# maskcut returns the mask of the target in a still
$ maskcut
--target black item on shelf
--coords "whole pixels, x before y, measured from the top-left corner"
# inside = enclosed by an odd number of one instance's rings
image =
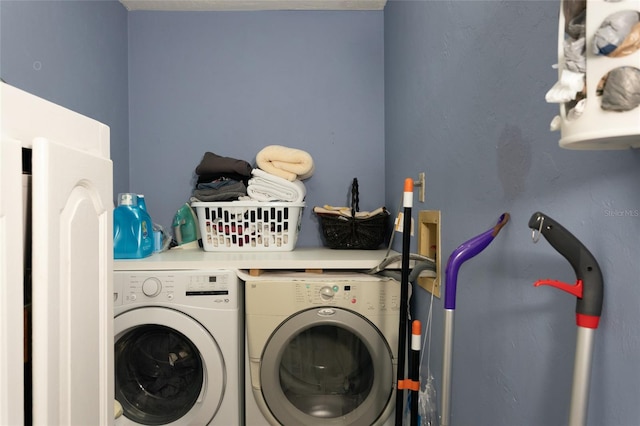
[[[325,245],[332,249],[360,249],[371,250],[378,249],[384,241],[386,233],[388,220],[390,215],[386,208],[382,207],[380,212],[370,217],[357,217],[356,214],[359,210],[359,190],[357,178],[354,178],[352,183],[351,192],[351,216],[316,212],[321,224]]]

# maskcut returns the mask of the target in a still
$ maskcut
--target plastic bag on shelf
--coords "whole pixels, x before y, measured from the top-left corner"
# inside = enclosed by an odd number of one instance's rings
[[[586,102],[586,98],[585,100],[584,98],[575,103],[575,105],[571,108],[570,108],[567,114],[568,121],[569,120],[574,120],[580,117],[584,111]]]
[[[630,10],[628,11],[619,11],[608,16],[594,34],[593,53],[601,55],[609,55],[617,49],[623,42],[627,36],[631,33],[634,26],[640,22],[640,12]]]
[[[566,39],[564,42],[564,68],[573,72],[586,73],[586,37],[582,37],[578,39]]]
[[[565,34],[569,37],[574,39],[578,39],[584,37],[586,33],[586,3],[583,4],[583,9],[578,11],[573,15],[569,15],[565,14],[566,25],[565,26]]]
[[[620,67],[612,70],[605,76],[601,82],[602,99],[601,106],[603,110],[622,111],[628,111],[640,106],[640,69],[633,67]]]
[[[565,0],[562,4],[562,12],[565,19],[565,38],[563,44],[563,67],[558,80],[545,96],[545,100],[549,103],[565,103],[575,100],[578,95],[584,91],[586,66],[586,40],[585,36],[586,28],[586,0]],[[555,125],[553,123],[550,128],[554,129]]]
[[[612,52],[607,56],[615,58],[626,56],[632,54],[640,49],[640,22],[632,27],[631,31],[619,46]]]
[[[574,72],[566,69],[562,71],[560,80],[554,84],[554,86],[546,93],[545,100],[549,103],[564,103],[576,99],[577,94],[584,90],[584,73]]]

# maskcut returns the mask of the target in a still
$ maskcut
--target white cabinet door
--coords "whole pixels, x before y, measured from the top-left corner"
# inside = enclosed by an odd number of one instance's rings
[[[20,142],[3,137],[0,147],[0,345],[0,425],[22,425],[24,421],[24,382],[23,373],[24,369],[23,350],[24,339],[23,322],[23,225],[21,161],[21,146]]]
[[[32,205],[33,271],[32,302],[33,372],[33,417],[35,425],[104,425],[113,423],[113,295],[112,272],[112,164],[110,160],[42,138],[34,138],[33,143],[32,166],[33,201]]]

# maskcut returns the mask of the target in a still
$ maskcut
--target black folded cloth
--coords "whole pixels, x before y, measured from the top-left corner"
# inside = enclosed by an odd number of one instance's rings
[[[223,157],[211,152],[206,152],[203,157],[199,165],[196,167],[195,172],[198,176],[211,175],[215,175],[219,174],[227,176],[230,174],[236,174],[245,177],[251,177],[252,166],[246,161],[228,157]]]

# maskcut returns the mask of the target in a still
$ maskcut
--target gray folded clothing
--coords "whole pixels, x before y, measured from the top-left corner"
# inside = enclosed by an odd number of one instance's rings
[[[230,201],[237,200],[239,197],[247,195],[247,189],[243,182],[233,182],[217,188],[195,189],[192,195],[199,200],[204,202],[221,201]]]

